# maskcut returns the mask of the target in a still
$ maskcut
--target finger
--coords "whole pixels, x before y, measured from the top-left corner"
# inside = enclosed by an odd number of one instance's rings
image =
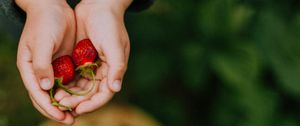
[[[114,93],[109,89],[107,83],[107,79],[105,79],[101,82],[100,86],[99,91],[95,94],[89,100],[82,102],[76,107],[75,112],[80,115],[86,113],[91,112],[99,108],[109,101],[113,96]]]
[[[80,11],[76,11],[76,17],[77,21],[76,19],[77,23],[76,21],[77,25],[76,38],[76,42],[79,42],[80,40],[87,39],[87,36],[85,28],[84,19],[83,21],[81,13]]]
[[[51,105],[51,102],[48,93],[41,90],[37,81],[37,79],[34,74],[32,65],[31,60],[31,54],[28,48],[20,43],[18,50],[17,63],[19,71],[20,71],[21,77],[23,81],[26,88],[35,100],[38,105],[47,113],[57,120],[63,120],[65,117],[63,113],[55,107]]]
[[[56,54],[54,55],[57,57],[64,55],[70,55],[72,53],[74,45],[75,45],[76,33],[76,21],[73,10],[72,12],[73,12],[72,14],[74,15],[68,15],[71,20],[70,19],[67,25],[67,28],[63,36],[64,36],[64,37],[61,44],[60,48]]]
[[[60,101],[64,98],[72,95],[68,93],[62,89],[57,89],[57,90],[54,96],[55,100],[59,102]],[[83,89],[79,87],[73,87],[69,89],[73,91],[75,92],[80,91]]]
[[[73,117],[78,117],[80,115],[78,114],[74,111],[71,112],[71,113]]]
[[[84,101],[85,100],[89,99],[89,96],[68,96],[70,97],[65,97],[58,103],[66,106],[67,106],[73,109],[76,108],[76,107],[79,103]],[[59,107],[59,109],[65,111],[63,110],[67,110],[67,109],[63,107]]]
[[[81,89],[85,89],[87,85],[88,82],[90,82],[86,79],[82,78],[78,81],[77,80],[76,86],[80,87]]]
[[[60,42],[63,40],[63,35],[59,35],[57,31],[63,30],[63,26],[58,29],[56,28],[58,27],[48,27],[45,24],[50,24],[52,20],[48,20],[47,16],[43,15],[44,18],[39,18],[38,20],[34,20],[34,18],[30,17],[29,17],[24,29],[24,43],[29,43],[30,45],[28,46],[30,50],[32,55],[32,59],[33,69],[36,77],[38,81],[40,87],[45,90],[48,90],[53,87],[54,81],[53,72],[51,63],[52,59],[52,55],[57,51],[58,47],[55,47],[55,43]],[[43,28],[47,27],[47,31]],[[32,23],[35,22],[34,24]]]
[[[116,21],[120,20],[115,17],[115,16],[108,14],[105,14],[100,16],[106,17],[104,19],[102,18],[92,18],[95,20],[89,21],[88,21],[86,29],[88,37],[90,38],[98,52],[101,57],[102,52],[106,58],[109,69],[107,74],[108,78],[108,84],[111,90],[115,92],[117,92],[121,90],[121,85],[124,74],[126,70],[127,64],[125,56],[125,51],[122,30],[120,33],[120,28],[124,28],[122,24],[117,22]]]
[[[74,118],[71,113],[67,112],[65,112],[66,116],[65,120],[64,120],[61,122],[67,125],[73,125],[75,122]]]
[[[28,15],[28,16],[22,35],[20,43],[26,43],[32,55],[31,59],[33,64],[33,69],[40,87],[45,90],[49,90],[53,85],[53,74],[51,62],[52,60],[52,55],[57,51],[59,44],[57,44],[55,48],[55,42],[61,42],[63,39],[63,35],[61,35],[60,31],[63,31],[65,27],[63,24],[59,27],[49,27],[49,24],[53,24],[55,20],[51,19],[51,16],[39,13],[38,12],[38,16],[41,18],[36,18],[37,15]]]
[[[107,75],[108,79],[108,84],[111,90],[115,92],[117,92],[121,90],[121,85],[123,77],[125,73],[126,67],[127,65],[125,57],[125,53],[124,49],[121,45],[117,44],[111,44],[114,43],[120,43],[118,42],[111,42],[110,44],[104,45],[102,46],[105,46],[100,49],[102,49],[107,61],[108,67],[108,71]],[[92,41],[97,43],[97,39],[93,40]],[[118,41],[116,40],[112,39],[114,41]]]
[[[63,123],[67,125],[72,125],[74,123],[74,119],[71,113],[66,112],[65,115],[65,119],[63,120],[57,120],[49,115],[41,108],[40,107],[32,97],[31,95],[30,98],[35,108],[39,109],[37,110],[40,111],[44,116],[48,117],[48,118],[58,122]]]
[[[58,120],[57,120],[44,111],[33,99],[31,95],[29,95],[34,107],[41,113],[43,113],[41,114],[48,118],[56,121],[60,121]]]
[[[36,41],[40,41],[35,43],[44,42],[46,43],[42,44],[42,43],[38,44],[39,48],[35,46],[30,48],[32,51],[33,56],[32,58],[33,68],[36,76],[42,89],[47,90],[51,89],[53,87],[54,81],[53,71],[51,61],[52,63],[52,58],[54,46],[54,44],[48,44],[50,43],[54,43],[46,40],[43,39],[45,38],[38,38],[40,39],[36,39]],[[47,39],[49,39],[48,37]]]
[[[124,51],[123,49],[109,50],[110,49],[104,51],[104,52],[107,58],[107,62],[109,67],[108,68],[108,73],[107,78],[108,76],[108,81],[109,87],[112,91],[117,92],[121,90],[121,86],[123,78],[127,65],[125,62],[125,56]]]
[[[76,108],[77,105],[86,100],[87,100],[92,97],[93,94],[98,91],[98,87],[97,87],[95,88],[94,88],[91,92],[86,95],[82,96],[77,96],[73,95],[73,96],[64,97],[59,103],[72,108]],[[92,85],[92,83],[94,83],[93,81],[89,81],[86,85],[89,85],[88,89],[83,89],[83,92],[85,92],[85,91],[90,89]],[[65,108],[60,108],[61,110],[65,110]],[[98,83],[98,81],[94,82],[96,83]],[[95,84],[97,85],[99,84]]]
[[[129,38],[128,33],[127,31],[124,23],[122,23],[123,28],[122,26],[121,30],[122,28],[121,33],[123,37],[122,38],[122,42],[124,43],[125,49],[125,60],[127,64],[128,62],[130,51],[130,42]]]

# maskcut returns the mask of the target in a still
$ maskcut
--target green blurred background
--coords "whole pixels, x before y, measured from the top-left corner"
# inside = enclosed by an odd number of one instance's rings
[[[300,0],[294,0],[171,0],[158,0],[149,10],[139,13],[128,13],[126,19],[127,26],[131,40],[131,54],[128,70],[122,92],[116,95],[113,102],[129,103],[141,107],[164,125],[169,126],[294,126],[300,125],[300,26]],[[35,126],[44,119],[32,106],[20,79],[16,66],[16,49],[22,26],[15,24],[2,16],[0,21],[0,126]]]

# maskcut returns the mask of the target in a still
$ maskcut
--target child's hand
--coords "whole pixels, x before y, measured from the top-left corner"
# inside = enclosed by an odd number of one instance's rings
[[[55,97],[61,104],[75,108],[74,115],[81,114],[93,111],[100,107],[106,103],[113,97],[114,93],[121,90],[121,85],[127,66],[130,48],[129,38],[124,24],[124,15],[125,11],[132,1],[133,0],[82,0],[77,6],[75,11],[76,15],[77,23],[77,42],[83,39],[89,38],[92,42],[97,50],[100,58],[102,60],[101,67],[97,70],[96,74],[96,78],[101,79],[101,82],[97,81],[98,85],[99,85],[93,95],[83,96],[71,96],[63,91],[58,92]],[[74,88],[74,90],[83,89],[89,88],[91,81],[82,80],[78,82],[79,88]]]
[[[74,42],[75,37],[76,27],[75,17],[72,9],[68,5],[65,1],[61,0],[16,0],[17,4],[26,12],[27,16],[25,25],[19,44],[17,58],[17,65],[21,75],[23,81],[25,86],[29,93],[31,99],[35,107],[44,115],[54,120],[67,124],[71,124],[75,121],[70,113],[60,111],[57,107],[52,106],[49,95],[47,91],[53,86],[54,80],[52,67],[51,63],[53,56],[58,56],[66,54],[71,54],[73,48]]]

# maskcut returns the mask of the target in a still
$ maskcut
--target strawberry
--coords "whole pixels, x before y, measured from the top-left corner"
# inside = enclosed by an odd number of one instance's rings
[[[93,78],[94,74],[94,70],[98,67],[98,60],[96,64],[96,61],[98,57],[98,55],[97,51],[90,40],[88,39],[84,39],[80,41],[79,41],[75,47],[72,53],[72,57],[75,64],[77,68],[75,69],[78,71],[80,71],[80,75],[86,78],[89,78],[91,75]],[[95,82],[95,79],[94,80]]]
[[[52,63],[53,68],[54,72],[54,76],[56,80],[60,81],[62,81],[58,83],[63,83],[61,84],[65,85],[69,83],[74,79],[75,75],[75,67],[73,63],[72,58],[68,55],[64,55],[66,56],[62,56],[54,60]]]
[[[82,40],[78,43],[77,44],[73,51],[72,56],[73,59],[75,64],[78,68],[80,67],[84,67],[89,64],[93,64],[98,56],[97,50],[95,48],[92,43],[89,39],[86,39]]]

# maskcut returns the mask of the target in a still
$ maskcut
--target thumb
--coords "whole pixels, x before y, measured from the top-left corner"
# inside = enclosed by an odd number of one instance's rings
[[[126,64],[124,49],[121,47],[116,46],[112,48],[109,48],[103,49],[105,57],[106,57],[108,65],[108,76],[107,74],[108,81],[108,85],[110,89],[114,92],[118,92],[122,89],[121,88],[123,77],[125,73],[127,66],[127,62]]]
[[[52,62],[52,57],[54,45],[44,44],[46,43],[42,43],[40,44],[32,50],[33,55],[32,53],[33,58],[32,61],[33,67],[36,77],[37,78],[41,88],[44,90],[49,90],[53,87],[54,83],[54,77],[53,70],[51,62]]]

